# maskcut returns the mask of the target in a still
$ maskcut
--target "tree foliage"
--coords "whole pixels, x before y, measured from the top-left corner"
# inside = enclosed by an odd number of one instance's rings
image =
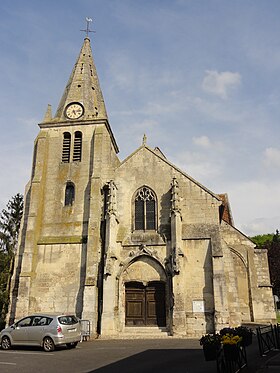
[[[20,224],[23,212],[23,196],[18,193],[8,202],[6,209],[3,209],[0,218],[0,250],[5,253],[12,256],[15,252],[18,239],[19,230],[20,228]]]
[[[15,253],[17,246],[20,224],[23,212],[23,196],[18,193],[9,201],[5,209],[3,209],[0,218],[0,313],[0,330],[2,325],[3,326],[8,308],[9,298],[9,290],[10,281],[13,269]]]
[[[273,287],[273,293],[280,298],[280,270],[279,272],[280,264],[280,235],[277,229],[275,234],[268,234],[257,236],[251,238],[254,243],[256,243],[257,247],[267,249],[270,275],[271,283]]]
[[[273,233],[269,233],[269,234],[258,235],[250,238],[256,244],[258,248],[262,248],[267,242],[271,242],[273,238],[274,234]]]

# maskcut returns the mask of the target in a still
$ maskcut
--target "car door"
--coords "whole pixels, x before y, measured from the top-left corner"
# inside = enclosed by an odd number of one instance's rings
[[[23,319],[22,319],[15,324],[15,328],[14,329],[11,333],[11,336],[14,344],[29,344],[28,334],[28,330],[32,322],[32,317],[27,317]]]
[[[31,324],[27,330],[27,337],[30,344],[35,345],[41,345],[42,340],[43,338],[44,330],[44,326],[46,323],[46,317],[40,316],[34,316]]]

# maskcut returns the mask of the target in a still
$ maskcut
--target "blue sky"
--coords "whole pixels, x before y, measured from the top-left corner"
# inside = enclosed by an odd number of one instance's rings
[[[48,104],[56,109],[83,42],[86,16],[93,18],[92,28],[97,32],[90,35],[93,52],[111,126],[120,149],[120,158],[124,159],[141,144],[143,133],[147,135],[147,144],[161,149],[168,159],[215,193],[228,193],[236,227],[249,235],[273,232],[280,227],[280,144],[279,137],[280,99],[280,2],[276,0],[115,0],[69,0],[53,1],[12,0],[0,2],[0,54],[1,94],[0,108],[1,148],[0,209],[4,208],[8,200],[18,192],[24,192],[24,187],[30,177],[33,142],[39,130],[37,123],[42,121]]]

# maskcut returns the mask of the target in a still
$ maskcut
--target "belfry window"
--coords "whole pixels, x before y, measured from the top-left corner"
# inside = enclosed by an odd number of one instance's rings
[[[73,161],[80,162],[82,157],[82,134],[80,131],[76,131],[75,133],[74,140],[73,160]]]
[[[135,230],[156,230],[156,198],[154,192],[146,186],[138,190],[135,197]]]
[[[71,134],[69,132],[65,132],[63,135],[63,141],[62,158],[62,162],[67,163],[71,162],[70,161],[70,157],[71,139]]]
[[[67,182],[65,190],[65,206],[69,206],[73,205],[75,198],[75,187],[73,183],[71,182]]]

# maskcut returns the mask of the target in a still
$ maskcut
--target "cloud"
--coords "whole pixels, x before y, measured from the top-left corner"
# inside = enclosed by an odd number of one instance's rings
[[[275,197],[279,194],[280,182],[274,181],[273,185],[269,180],[254,179],[256,180],[243,181],[234,183],[232,182],[228,184],[226,180],[223,185],[223,190],[228,193],[233,213],[234,220],[238,229],[250,236],[258,234],[272,233],[279,228],[280,218],[279,220],[280,203],[280,199]]]
[[[217,178],[221,176],[223,168],[223,163],[221,159],[215,159],[212,154],[202,152],[190,151],[182,151],[184,152],[177,153],[175,157],[171,157],[170,160],[182,170],[195,179],[209,188],[208,182],[213,178]]]
[[[276,167],[280,167],[280,149],[270,147],[264,150],[264,157],[263,162],[265,166],[271,168]]]
[[[203,80],[202,85],[203,91],[216,95],[223,99],[227,99],[229,90],[235,88],[241,84],[241,76],[239,73],[235,73],[227,71],[223,72],[219,72],[215,70],[206,70],[206,75]]]
[[[273,216],[275,217],[261,218],[257,218],[250,221],[250,220],[246,223],[241,225],[241,230],[247,233],[247,235],[252,236],[250,237],[257,235],[262,234],[271,233],[275,233],[277,228],[279,230],[279,226],[278,222],[280,221],[280,216]]]
[[[125,158],[142,144],[143,136],[146,133],[147,141],[147,145],[151,147],[160,146],[161,142],[161,138],[166,136],[165,132],[162,129],[157,121],[152,119],[139,119],[134,121],[130,118],[123,121],[121,125],[119,126],[117,135],[117,142],[120,148],[120,158],[123,159]]]
[[[208,161],[210,156],[214,164],[216,161],[222,157],[225,157],[229,152],[227,145],[223,143],[223,142],[216,139],[213,140],[209,138],[209,137],[205,135],[200,135],[202,136],[195,137],[195,135],[192,139],[192,142],[195,146],[199,148],[199,151],[201,155],[204,151],[204,155],[208,159]]]
[[[203,148],[209,148],[211,145],[210,139],[206,136],[205,135],[203,136],[197,137],[193,137],[192,141],[193,141],[194,144]]]

